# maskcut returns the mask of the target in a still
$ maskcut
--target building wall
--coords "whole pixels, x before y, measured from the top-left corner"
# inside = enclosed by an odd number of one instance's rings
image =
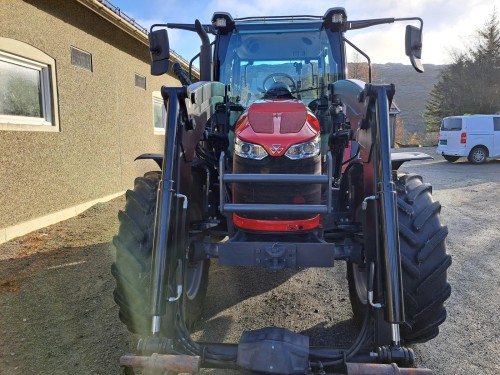
[[[0,15],[0,36],[20,41],[36,47],[55,59],[60,132],[0,131],[0,230],[84,203],[124,191],[132,185],[135,177],[157,167],[153,161],[133,161],[141,153],[162,151],[164,136],[154,134],[153,127],[152,93],[164,85],[178,85],[178,81],[170,76],[154,77],[149,74],[149,52],[147,46],[129,35],[74,0],[3,0]],[[70,46],[92,53],[93,72],[71,65]],[[135,87],[135,73],[146,77],[146,90]]]

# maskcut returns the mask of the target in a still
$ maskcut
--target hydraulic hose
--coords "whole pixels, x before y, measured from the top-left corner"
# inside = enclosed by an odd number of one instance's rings
[[[318,353],[311,353],[312,356],[317,357],[320,361],[316,362],[310,364],[317,366],[333,366],[342,365],[344,361],[349,359],[355,355],[361,348],[365,344],[368,337],[369,329],[369,309],[367,308],[363,322],[362,328],[355,341],[347,351],[339,353],[339,356],[325,355],[321,355]],[[322,362],[320,359],[327,360]]]

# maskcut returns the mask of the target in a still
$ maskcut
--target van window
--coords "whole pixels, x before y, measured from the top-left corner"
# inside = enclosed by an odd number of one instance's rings
[[[495,117],[493,118],[494,124],[494,131],[500,131],[500,117]]]
[[[444,118],[441,124],[441,130],[448,131],[458,131],[462,130],[462,119],[460,118]]]

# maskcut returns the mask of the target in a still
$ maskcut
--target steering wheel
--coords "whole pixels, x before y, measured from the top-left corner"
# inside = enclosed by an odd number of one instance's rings
[[[292,91],[296,91],[297,90],[297,86],[296,82],[292,76],[288,74],[284,73],[272,73],[267,76],[263,81],[263,87],[266,92],[270,88],[265,85],[269,82],[268,81],[272,79],[274,83],[279,81],[283,82],[284,81],[275,79],[279,77],[284,78],[285,78],[290,81]]]

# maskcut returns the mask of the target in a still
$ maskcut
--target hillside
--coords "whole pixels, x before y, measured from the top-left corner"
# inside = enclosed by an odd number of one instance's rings
[[[404,142],[407,142],[414,133],[417,133],[417,139],[422,143],[425,136],[425,123],[422,115],[425,109],[426,102],[441,69],[443,65],[424,65],[425,72],[421,74],[418,73],[409,65],[389,63],[387,64],[373,64],[374,74],[374,83],[394,83],[396,87],[395,101],[401,111],[400,115],[403,121],[404,131]]]

